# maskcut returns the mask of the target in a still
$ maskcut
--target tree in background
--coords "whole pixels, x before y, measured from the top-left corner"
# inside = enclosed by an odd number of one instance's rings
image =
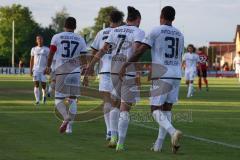
[[[62,10],[61,10],[57,12],[56,13],[54,17],[52,17],[52,21],[51,28],[56,32],[58,33],[63,31],[64,29],[64,23],[66,18],[69,17],[69,13],[67,11],[66,7],[63,7]]]
[[[85,40],[87,44],[92,42],[93,38],[94,38],[93,35],[93,31],[92,27],[87,27],[83,28],[80,32],[79,30],[79,34],[83,37],[84,37]]]
[[[97,33],[105,27],[109,27],[110,23],[109,22],[109,14],[114,10],[118,10],[117,8],[112,6],[107,6],[109,7],[100,8],[99,13],[98,11],[98,15],[95,19],[94,18],[95,22],[94,26],[86,27],[82,29],[79,33],[79,34],[83,36],[85,40],[88,45],[92,42]]]
[[[104,27],[109,27],[110,23],[109,22],[109,14],[114,10],[119,10],[116,7],[112,6],[107,6],[109,7],[100,8],[99,13],[98,11],[98,15],[95,19],[95,23],[93,27],[92,26],[93,32],[93,36],[95,36],[99,31],[103,29],[104,25],[106,26]]]
[[[32,35],[35,35],[37,30],[39,30],[39,25],[33,20],[32,13],[29,9],[28,7],[24,7],[20,5],[15,4],[11,6],[0,7],[0,57],[1,65],[9,65],[9,67],[11,63],[11,59],[12,33],[12,25],[13,19],[15,22],[15,59],[17,63],[20,58],[21,58],[25,57],[24,60],[26,58],[25,56],[30,54],[30,46],[33,46],[35,42],[34,36]]]
[[[21,58],[21,60],[23,60],[25,65],[27,66],[29,62],[31,48],[36,45],[35,42],[35,37],[39,34],[43,36],[44,40],[44,45],[49,46],[51,38],[56,32],[50,26],[48,27],[42,27],[33,19],[32,14],[28,7],[25,7],[17,4],[13,4],[15,5],[9,6],[0,7],[0,63],[1,61],[0,66],[11,66],[12,46],[12,22],[14,19],[15,23],[15,64],[17,64]]]

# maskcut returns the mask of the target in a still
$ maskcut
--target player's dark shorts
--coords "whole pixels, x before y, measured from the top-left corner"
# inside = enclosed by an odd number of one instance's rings
[[[200,70],[197,70],[198,77],[203,77],[206,78],[207,76],[207,70],[202,70],[202,76],[200,74]]]

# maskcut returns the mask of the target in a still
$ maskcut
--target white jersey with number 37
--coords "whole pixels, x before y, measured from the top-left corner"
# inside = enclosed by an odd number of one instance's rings
[[[152,78],[171,79],[177,79],[181,78],[182,73],[181,72],[182,56],[184,48],[184,37],[182,33],[179,30],[172,26],[165,25],[161,25],[159,26],[154,28],[147,36],[143,41],[143,43],[151,47],[151,53],[153,66],[152,69]]]
[[[56,69],[61,66],[65,64],[67,62],[69,62],[69,60],[80,57],[80,54],[84,54],[87,52],[86,49],[86,44],[83,38],[79,35],[72,32],[64,32],[54,35],[51,41],[51,46],[55,46],[57,49],[55,53],[56,58],[55,56],[56,62],[55,67]],[[80,67],[78,67],[73,71],[76,72],[80,72]]]

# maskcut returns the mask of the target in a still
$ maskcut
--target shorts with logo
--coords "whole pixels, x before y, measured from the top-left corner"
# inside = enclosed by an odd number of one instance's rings
[[[185,70],[185,79],[188,80],[193,81],[196,76],[196,70]]]
[[[134,76],[124,76],[122,81],[120,80],[119,75],[117,75],[111,74],[111,76],[113,88],[112,93],[111,91],[112,97],[113,99],[117,99],[121,100],[121,102],[131,103],[135,103],[139,100],[140,94],[138,86],[136,84],[136,77]]]
[[[100,77],[99,82],[99,91],[107,92],[111,92],[113,89],[112,84],[111,77],[110,73],[106,73],[102,74],[99,74],[99,79]]]
[[[180,79],[158,79],[152,81],[152,86],[150,92],[151,95],[150,100],[151,105],[158,106],[159,106],[165,103],[171,103],[173,104],[177,102],[178,100],[179,91],[180,85]]]
[[[47,79],[46,75],[42,72],[33,71],[33,81],[46,82],[47,80]]]
[[[80,77],[81,76],[79,72],[75,73],[65,74],[56,74],[56,78],[55,93],[55,98],[64,98],[72,96],[79,97],[80,95],[80,86],[81,82]]]

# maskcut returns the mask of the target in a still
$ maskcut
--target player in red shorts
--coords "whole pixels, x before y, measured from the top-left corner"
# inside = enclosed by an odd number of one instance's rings
[[[202,77],[206,86],[206,90],[208,91],[209,90],[208,86],[207,73],[208,64],[207,66],[208,62],[208,56],[204,53],[203,48],[199,48],[198,50],[198,54],[199,56],[200,62],[197,69],[197,73],[199,78],[198,83],[199,90],[201,90],[202,86]],[[199,68],[200,66],[201,68],[201,69]]]

